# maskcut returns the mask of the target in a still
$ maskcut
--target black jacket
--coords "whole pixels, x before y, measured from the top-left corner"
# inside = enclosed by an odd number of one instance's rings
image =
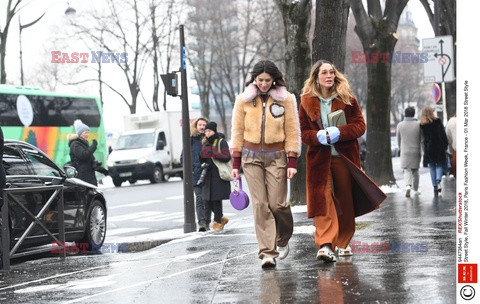
[[[201,157],[202,143],[203,135],[201,134],[197,134],[190,137],[191,141],[191,153],[192,159],[193,187],[200,187],[197,183],[200,177],[202,171],[201,164],[200,155]],[[183,150],[182,150],[180,159],[181,161],[182,167],[183,165]]]
[[[448,145],[448,141],[445,130],[439,118],[430,123],[420,126],[422,134],[423,139],[424,157],[424,164],[432,162],[441,163],[446,160],[446,152]]]
[[[93,141],[91,147],[88,142],[75,134],[75,135],[69,137],[70,156],[72,162],[76,168],[78,172],[78,178],[93,185],[97,185],[97,180],[95,174],[95,170],[97,163],[93,154],[97,147],[97,142]]]
[[[203,136],[201,135],[194,135],[196,136],[191,136],[191,148],[193,176],[193,183],[194,187],[197,186],[197,183],[200,177],[202,171],[200,158],[202,147],[202,142]]]

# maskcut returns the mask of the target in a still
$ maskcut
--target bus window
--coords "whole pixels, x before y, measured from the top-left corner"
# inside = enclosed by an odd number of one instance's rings
[[[74,121],[79,118],[82,122],[91,127],[98,127],[100,124],[100,113],[94,98],[78,98],[50,96],[26,96],[30,102],[33,110],[33,120],[30,126],[72,126]],[[1,125],[8,126],[24,126],[19,116],[17,109],[17,100],[20,95],[10,94],[0,94],[0,112],[2,117],[1,121]]]
[[[6,85],[0,85],[0,122],[6,139],[20,140],[29,143],[43,151],[48,156],[60,167],[70,160],[67,135],[74,132],[73,123],[77,118],[90,127],[90,138],[98,141],[98,147],[94,154],[96,159],[104,164],[106,163],[107,151],[105,134],[100,100],[96,98],[52,93],[34,88]]]

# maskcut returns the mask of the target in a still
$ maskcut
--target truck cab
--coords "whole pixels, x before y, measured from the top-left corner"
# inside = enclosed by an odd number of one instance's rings
[[[165,111],[146,114],[132,114],[124,117],[124,126],[126,131],[121,134],[108,158],[107,163],[109,172],[115,186],[120,187],[123,182],[128,180],[132,184],[139,180],[147,179],[152,183],[158,183],[164,181],[169,177],[178,176],[183,178],[183,169],[181,161],[182,146],[182,115],[181,111]],[[191,111],[192,117],[197,117],[200,113],[197,111]]]
[[[155,129],[145,129],[129,131],[124,132],[118,139],[114,148],[107,161],[108,169],[113,182],[116,187],[120,187],[123,182],[128,180],[132,184],[139,180],[149,179],[151,183],[157,183],[165,181],[165,174],[173,175],[178,174],[178,168],[173,168],[175,167],[171,160],[171,153],[165,130],[159,128]]]

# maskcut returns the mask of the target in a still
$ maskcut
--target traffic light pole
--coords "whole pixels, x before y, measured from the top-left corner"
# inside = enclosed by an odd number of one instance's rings
[[[184,26],[180,24],[180,37],[181,59],[181,80],[182,120],[183,148],[183,181],[184,203],[184,233],[187,233],[196,231],[195,214],[193,188],[192,161],[191,153],[190,132],[189,124],[190,126],[188,99],[187,74],[186,69],[186,64],[187,60],[186,55],[186,51],[184,35]]]

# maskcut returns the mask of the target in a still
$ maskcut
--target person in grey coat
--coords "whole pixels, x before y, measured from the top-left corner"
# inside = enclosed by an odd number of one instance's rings
[[[228,143],[224,138],[223,134],[217,133],[217,124],[213,122],[206,123],[205,130],[206,141],[202,148],[201,156],[202,168],[207,169],[202,190],[202,197],[205,202],[206,208],[206,218],[209,223],[212,210],[214,214],[214,221],[211,228],[215,231],[221,231],[229,220],[223,214],[223,209],[222,200],[229,199],[230,193],[231,192],[230,181],[227,181],[220,178],[220,174],[218,168],[212,160],[214,158],[221,162],[227,163],[231,158]]]
[[[406,197],[410,197],[411,191],[413,188],[413,193],[417,195],[420,194],[418,190],[419,182],[419,169],[421,157],[421,133],[419,121],[415,117],[415,110],[412,106],[405,109],[405,115],[404,120],[397,125],[396,133],[400,154],[401,166],[404,171],[404,178],[406,185]]]

